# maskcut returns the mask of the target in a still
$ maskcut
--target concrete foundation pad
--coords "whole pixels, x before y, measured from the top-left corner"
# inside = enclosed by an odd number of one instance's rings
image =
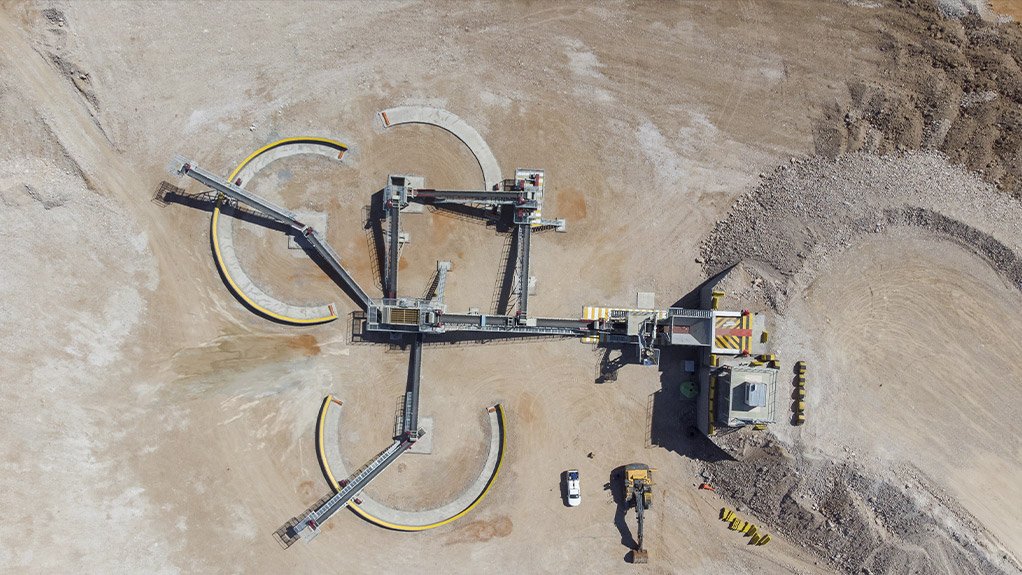
[[[217,266],[234,293],[250,308],[268,317],[289,324],[313,324],[331,321],[337,318],[333,304],[303,306],[290,304],[279,300],[259,288],[243,269],[234,244],[234,209],[228,205],[218,204],[212,212],[211,233],[214,245],[214,255]],[[276,160],[300,154],[321,155],[339,162],[348,147],[336,141],[317,137],[299,137],[282,139],[264,146],[250,155],[230,174],[229,180],[245,185],[261,170]],[[303,256],[305,252],[294,252]]]
[[[419,419],[419,428],[424,430],[425,434],[421,437],[408,449],[406,453],[411,454],[418,454],[427,455],[431,454],[433,450],[434,434],[434,422],[432,417],[423,417]]]
[[[327,231],[328,218],[326,213],[306,210],[295,210],[294,212],[300,221],[312,227],[321,234],[326,235]],[[304,252],[301,244],[299,244],[294,235],[287,235],[287,244],[289,250],[295,250],[291,255],[295,257],[307,257]]]
[[[402,124],[413,123],[433,125],[448,131],[464,143],[474,155],[480,166],[483,175],[484,189],[491,189],[502,181],[499,165],[491,150],[481,135],[464,120],[452,113],[442,109],[422,106],[400,106],[384,110],[379,114],[386,128]]]
[[[303,306],[290,304],[276,298],[259,288],[243,269],[234,244],[234,219],[235,209],[230,206],[219,206],[214,210],[211,225],[214,244],[214,254],[217,265],[234,293],[253,309],[267,316],[282,322],[294,324],[314,324],[333,320],[337,318],[333,304]]]
[[[499,471],[505,449],[504,411],[499,404],[486,409],[490,425],[489,448],[486,460],[473,484],[451,502],[434,509],[422,511],[408,511],[391,508],[373,499],[363,492],[360,496],[362,503],[348,505],[355,513],[374,524],[399,531],[420,531],[445,525],[462,517],[474,508],[483,498],[496,478]],[[329,483],[335,491],[339,489],[338,478],[346,478],[349,472],[345,466],[340,450],[340,430],[343,408],[327,396],[321,411],[317,426],[319,457]]]
[[[637,292],[637,302],[636,307],[640,309],[655,309],[655,293],[651,292]]]
[[[528,292],[529,296],[537,294],[537,278],[534,276],[530,276],[528,284]],[[517,275],[515,277],[513,283],[514,286],[511,293],[514,295],[518,295],[521,291],[520,287],[520,282]]]

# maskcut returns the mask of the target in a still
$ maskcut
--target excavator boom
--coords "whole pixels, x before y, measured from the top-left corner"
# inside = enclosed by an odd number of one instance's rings
[[[626,504],[634,503],[636,510],[637,517],[636,548],[631,551],[631,562],[641,564],[648,563],[648,553],[643,545],[644,535],[644,513],[650,506],[652,498],[652,470],[647,464],[630,464],[624,467],[624,490],[626,498]]]
[[[644,509],[645,507],[642,494],[637,492],[635,498],[637,514],[637,546],[632,552],[632,563],[639,564],[644,564],[648,562],[648,553],[643,546],[644,520]]]

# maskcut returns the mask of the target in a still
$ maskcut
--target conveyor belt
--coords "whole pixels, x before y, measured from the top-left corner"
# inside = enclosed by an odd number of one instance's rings
[[[388,244],[386,279],[384,289],[385,297],[389,298],[393,298],[397,297],[398,282],[398,270],[400,247],[400,203],[394,202],[392,206],[388,209],[389,237],[389,246]]]
[[[411,348],[409,367],[409,376],[408,388],[403,416],[403,432],[406,438],[417,438],[418,432],[418,411],[422,353],[422,337],[420,333],[416,338]]]
[[[364,310],[368,310],[371,300],[368,295],[354,280],[341,265],[339,258],[329,245],[321,237],[318,232],[310,228],[306,228],[305,236],[320,255],[337,275],[349,290],[350,295],[354,296],[357,301]]]
[[[319,507],[293,526],[290,530],[289,537],[295,537],[307,528],[318,530],[320,526],[335,513],[344,507],[374,479],[412,445],[413,441],[407,440],[396,440],[390,446],[349,478],[338,492]]]
[[[233,199],[249,206],[274,219],[284,222],[303,234],[309,241],[312,246],[336,274],[363,310],[368,310],[370,303],[370,298],[340,264],[340,258],[319,234],[312,228],[299,221],[294,213],[247,191],[242,188],[215,175],[187,160],[177,159],[178,164],[177,169],[179,173],[186,175]]]
[[[546,328],[559,328],[590,331],[588,325],[592,322],[581,319],[546,318],[545,318],[535,318],[537,327]]]
[[[514,316],[498,315],[464,314],[443,314],[444,331],[461,331],[466,330],[527,335],[560,335],[580,337],[593,334],[588,326],[589,322],[582,320],[559,318],[535,318],[535,325],[520,325]]]
[[[529,284],[529,270],[531,239],[531,224],[521,224],[516,227],[518,227],[519,240],[518,245],[519,257],[518,266],[519,272],[520,290],[518,302],[519,311],[522,318],[526,318],[528,310]]]
[[[416,189],[413,198],[430,199],[437,202],[475,203],[497,205],[507,205],[520,203],[525,197],[525,193],[518,191],[484,191]]]
[[[180,172],[213,189],[235,200],[243,203],[274,219],[284,222],[299,230],[305,229],[305,225],[298,220],[296,214],[269,201],[248,192],[239,186],[225,180],[190,162],[184,161],[180,168]]]

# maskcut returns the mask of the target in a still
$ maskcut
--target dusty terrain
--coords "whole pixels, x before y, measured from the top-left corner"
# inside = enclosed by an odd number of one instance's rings
[[[850,571],[900,572],[913,567],[923,572],[992,571],[1019,569],[1012,559],[1022,544],[1014,530],[1013,509],[1022,496],[1017,486],[1019,408],[1009,399],[1020,376],[1010,334],[1022,326],[1017,301],[1022,278],[1019,241],[1022,210],[975,176],[948,166],[940,156],[917,153],[881,158],[858,154],[832,161],[820,158],[783,166],[737,204],[703,245],[709,269],[715,269],[724,260],[743,260],[746,274],[747,300],[775,312],[775,342],[781,356],[806,359],[811,367],[807,386],[808,424],[802,428],[781,427],[776,430],[783,447],[796,455],[793,461],[736,435],[735,450],[755,456],[707,467],[733,497],[780,522],[792,537],[817,548],[835,564]],[[786,480],[756,476],[769,471]],[[927,525],[946,525],[948,530],[935,530]]]
[[[274,573],[283,571],[544,572],[1003,572],[1019,572],[1019,422],[1014,346],[1022,320],[1022,208],[1018,202],[1019,26],[972,2],[791,0],[772,2],[565,5],[552,3],[395,3],[253,4],[13,2],[0,6],[0,231],[0,354],[2,374],[0,571],[18,572]],[[372,294],[378,293],[362,212],[389,172],[419,172],[435,185],[473,186],[479,169],[455,138],[424,126],[383,130],[373,114],[397,104],[440,105],[467,120],[486,138],[505,172],[522,165],[547,169],[550,215],[569,219],[569,233],[539,235],[532,244],[536,315],[576,316],[584,304],[633,305],[636,291],[656,291],[658,306],[675,303],[710,275],[744,260],[765,279],[745,285],[744,296],[772,315],[774,340],[787,370],[798,357],[811,362],[809,422],[801,429],[778,423],[771,434],[727,436],[739,461],[719,461],[712,446],[687,434],[692,409],[677,393],[678,369],[625,366],[614,383],[594,384],[601,352],[574,341],[431,346],[424,353],[422,411],[437,421],[434,455],[407,457],[372,487],[374,497],[411,509],[445,501],[471,479],[482,455],[482,408],[501,401],[508,412],[508,457],[492,492],[470,515],[448,526],[420,534],[389,533],[342,512],[314,543],[281,550],[271,533],[328,490],[315,457],[314,419],[325,394],[345,401],[345,451],[357,463],[387,443],[408,354],[350,340],[351,301],[269,231],[238,223],[244,266],[266,291],[295,303],[336,301],[343,319],[317,327],[291,328],[254,316],[230,295],[211,261],[208,211],[150,201],[176,152],[224,174],[254,149],[279,137],[308,134],[338,138],[352,147],[340,166],[290,159],[256,178],[252,188],[291,207],[327,212],[329,240]],[[402,293],[421,295],[438,258],[454,262],[448,291],[451,308],[490,308],[503,238],[492,229],[434,212],[406,218],[412,242],[402,254]],[[613,469],[636,460],[658,468],[648,567],[623,563],[630,536],[605,485]],[[737,506],[778,536],[766,547],[750,547],[715,518],[722,503]],[[583,505],[570,510],[562,504],[558,474],[573,466],[582,470]],[[706,476],[719,487],[716,494],[694,488]]]

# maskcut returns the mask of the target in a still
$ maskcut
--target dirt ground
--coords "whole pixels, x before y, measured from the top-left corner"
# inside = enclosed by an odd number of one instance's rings
[[[0,528],[0,570],[23,573],[63,572],[244,573],[310,569],[439,572],[809,573],[860,570],[1018,572],[1018,410],[1011,402],[1020,375],[1011,358],[1021,319],[1017,181],[1017,24],[969,15],[972,2],[779,1],[660,4],[464,3],[3,3],[0,12],[0,209],[0,357],[3,361],[0,500],[9,517]],[[235,227],[243,265],[266,291],[294,303],[335,301],[341,321],[299,329],[257,318],[231,296],[211,261],[208,211],[151,201],[176,153],[224,174],[263,143],[295,134],[334,137],[352,146],[340,165],[294,157],[257,176],[252,188],[291,207],[326,212],[328,239],[370,294],[378,293],[362,212],[388,173],[418,173],[434,186],[475,186],[480,169],[453,136],[424,126],[383,129],[373,114],[402,103],[440,106],[461,116],[484,135],[506,174],[519,165],[547,169],[548,216],[568,218],[568,234],[543,233],[533,240],[534,315],[573,317],[587,304],[631,306],[637,291],[655,291],[660,307],[672,304],[724,266],[743,260],[766,261],[782,359],[811,358],[811,421],[801,430],[782,425],[749,449],[786,450],[805,470],[853,459],[846,475],[806,472],[816,482],[839,476],[853,493],[861,485],[918,486],[936,500],[877,499],[872,518],[925,511],[916,531],[888,528],[869,563],[848,551],[850,539],[808,537],[723,477],[710,445],[687,434],[692,406],[680,400],[676,357],[668,351],[662,370],[626,365],[614,383],[595,384],[601,352],[576,341],[430,346],[424,351],[422,414],[436,420],[434,455],[406,457],[371,487],[375,498],[398,507],[419,508],[448,500],[477,474],[485,447],[484,407],[500,401],[508,413],[508,453],[495,487],[480,506],[454,524],[416,535],[385,531],[342,512],[314,543],[281,550],[271,533],[328,491],[315,454],[314,422],[323,396],[332,394],[345,402],[343,448],[352,466],[386,446],[405,379],[408,353],[351,341],[352,301],[286,248],[284,238],[242,222]],[[869,175],[912,173],[913,201],[855,213],[884,224],[871,234],[793,236],[760,223],[779,211],[742,197],[830,168],[789,159],[818,155],[848,159],[857,178],[834,192],[850,202],[891,195]],[[402,293],[421,295],[439,258],[454,262],[448,292],[451,309],[490,308],[504,239],[492,229],[434,212],[406,218],[412,241],[402,253]],[[634,517],[623,518],[607,484],[614,469],[635,460],[658,468],[647,567],[625,564]],[[716,518],[722,504],[742,506],[778,537],[767,547],[750,547]],[[940,54],[969,72],[932,85],[902,72]],[[581,469],[583,504],[574,510],[563,505],[558,477],[567,468]],[[876,154],[922,148],[939,154],[879,161]],[[762,253],[744,252],[733,230],[761,240]],[[695,489],[709,471],[722,486],[717,494]],[[943,183],[936,201],[925,201],[929,182]],[[778,476],[794,468],[767,458]],[[793,195],[776,195],[785,206],[801,205]],[[940,215],[964,224],[953,234]]]
[[[765,454],[757,466],[741,460],[706,467],[730,496],[784,526],[790,536],[820,550],[821,554],[846,571],[901,572],[910,566],[927,572],[1017,571],[1015,524],[1010,512],[1018,498],[1012,478],[1017,468],[1017,408],[1007,398],[1017,377],[1010,344],[991,334],[1010,333],[1017,320],[1017,295],[1022,282],[1020,248],[1022,209],[976,175],[948,165],[944,157],[930,153],[909,153],[881,158],[864,154],[790,162],[764,178],[760,186],[738,200],[726,219],[720,221],[702,247],[708,271],[727,266],[726,261],[744,262],[724,280],[735,296],[773,316],[775,350],[790,363],[803,358],[810,366],[807,425],[774,427],[775,436],[794,458]],[[788,469],[790,480],[742,482],[758,469]],[[895,530],[888,520],[896,509],[915,518],[914,530]],[[924,524],[944,525],[955,536],[940,541],[927,537]],[[746,453],[748,439],[738,433],[734,451]],[[840,478],[825,467],[838,461],[844,464]],[[832,491],[842,494],[835,502],[820,497]],[[804,500],[796,495],[805,489],[816,494]],[[879,515],[850,512],[864,507]],[[843,530],[819,528],[843,523]],[[832,513],[824,522],[819,508]]]
[[[814,317],[821,348],[834,356],[821,358],[818,381],[845,383],[849,387],[810,402],[823,420],[834,424],[811,427],[801,440],[822,446],[845,443],[859,454],[868,453],[889,464],[913,462],[925,475],[946,484],[963,505],[1016,552],[1022,545],[1014,531],[1013,503],[1022,500],[1022,487],[1014,478],[1021,412],[1011,399],[1013,382],[1022,379],[1010,333],[1022,328],[1022,315],[1012,299],[1017,293],[977,258],[956,245],[909,233],[901,237],[867,240],[836,260],[807,291],[805,318]],[[870,437],[897,437],[900,441],[884,443]],[[854,417],[855,413],[871,413],[870,422]],[[980,361],[961,361],[974,353]]]

